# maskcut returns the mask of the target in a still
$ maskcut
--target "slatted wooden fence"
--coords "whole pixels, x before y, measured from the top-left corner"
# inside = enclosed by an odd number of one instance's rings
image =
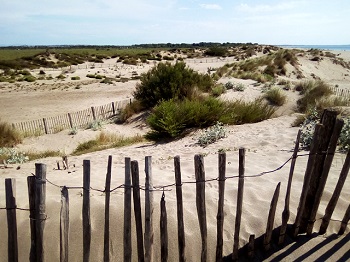
[[[31,135],[50,134],[56,133],[66,129],[75,128],[85,128],[94,121],[102,120],[106,120],[110,118],[119,114],[121,109],[131,102],[131,98],[119,101],[110,103],[100,106],[93,107],[75,112],[57,116],[34,120],[22,122],[14,123],[12,125],[14,128],[27,135]]]
[[[289,220],[289,202],[295,163],[297,157],[300,133],[297,138],[290,169],[284,210],[282,214],[282,225],[278,228],[274,228],[274,222],[276,214],[276,207],[279,196],[281,183],[277,183],[271,202],[266,227],[266,232],[255,241],[255,235],[251,234],[245,247],[239,247],[245,173],[245,148],[239,148],[239,165],[237,206],[235,220],[235,231],[233,239],[233,248],[231,254],[223,254],[223,238],[225,186],[226,177],[226,153],[220,153],[218,162],[219,175],[217,179],[219,184],[219,191],[217,225],[216,261],[237,261],[243,257],[253,259],[257,250],[262,250],[267,253],[274,249],[277,245],[283,245],[286,236],[295,237],[302,233],[312,237],[316,212],[318,208],[333,158],[337,142],[343,123],[333,111],[325,111],[321,124],[317,125],[308,160],[297,215],[294,223],[287,227]],[[140,175],[138,161],[133,161],[129,158],[125,158],[125,183],[111,190],[111,174],[112,156],[109,156],[108,161],[105,189],[100,191],[105,193],[104,232],[104,261],[110,261],[110,242],[111,238],[109,234],[110,208],[110,193],[119,188],[124,188],[124,235],[123,240],[118,240],[123,247],[124,253],[124,261],[134,261],[131,250],[132,210],[132,200],[135,223],[138,261],[152,261],[152,253],[155,248],[161,249],[161,261],[168,261],[169,242],[167,212],[164,191],[160,203],[160,247],[153,245],[153,224],[155,220],[153,216],[153,191],[158,190],[166,190],[170,187],[176,188],[177,215],[178,229],[178,261],[186,261],[185,249],[188,248],[185,243],[182,186],[180,159],[177,155],[174,159],[175,183],[159,187],[153,187],[152,160],[149,156],[145,158],[145,187],[140,186]],[[28,176],[29,200],[31,239],[30,261],[44,261],[43,241],[44,231],[47,216],[45,204],[47,182],[52,183],[46,179],[46,164],[35,164],[35,176]],[[191,182],[195,186],[196,196],[196,204],[201,241],[201,252],[198,256],[201,261],[208,261],[208,241],[206,205],[206,183],[214,180],[205,178],[203,155],[196,155],[194,159],[195,169],[195,181]],[[91,191],[97,190],[90,187],[90,160],[83,160],[83,194],[82,222],[83,236],[83,261],[93,260],[93,256],[90,252],[91,248],[91,237],[90,197]],[[15,179],[6,179],[6,209],[8,225],[8,261],[18,261],[15,183]],[[71,231],[69,217],[69,187],[61,186],[60,238],[60,261],[68,261],[69,237]],[[350,153],[348,151],[336,186],[325,212],[319,234],[325,234],[350,168]],[[350,204],[339,227],[339,235],[344,234],[350,218]],[[144,224],[142,220],[140,194],[141,189],[145,191],[145,205]],[[278,238],[272,235],[278,230]]]

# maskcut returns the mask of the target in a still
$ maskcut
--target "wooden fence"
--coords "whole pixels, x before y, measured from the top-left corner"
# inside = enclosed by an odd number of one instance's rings
[[[331,89],[335,95],[343,98],[346,100],[348,100],[348,104],[346,105],[350,106],[350,90],[348,89],[343,89],[335,87],[331,87]]]
[[[284,244],[286,236],[295,237],[302,232],[311,237],[316,215],[336,148],[336,144],[343,124],[342,120],[336,118],[336,112],[326,110],[322,118],[322,123],[317,125],[308,160],[296,218],[293,224],[288,227],[289,217],[289,203],[295,163],[298,156],[300,132],[299,130],[293,155],[290,159],[291,163],[284,208],[282,215],[282,225],[274,229],[274,223],[281,182],[277,184],[271,201],[265,233],[256,240],[254,234],[250,235],[246,245],[242,247],[239,246],[243,201],[244,179],[250,176],[245,176],[245,148],[239,148],[239,171],[238,176],[226,176],[226,153],[219,153],[219,176],[214,179],[206,179],[204,168],[204,157],[200,155],[195,155],[195,181],[183,182],[180,165],[180,159],[177,155],[174,159],[175,184],[153,187],[152,169],[151,164],[152,160],[150,156],[145,158],[145,187],[141,186],[138,162],[125,157],[125,183],[111,190],[111,177],[112,155],[108,159],[106,181],[104,190],[93,189],[90,185],[90,160],[83,160],[83,185],[78,188],[82,190],[83,204],[82,212],[83,246],[83,262],[92,259],[91,248],[91,237],[90,196],[92,191],[103,192],[105,197],[103,257],[103,261],[110,261],[110,195],[117,189],[124,188],[124,231],[123,240],[118,240],[124,251],[123,255],[124,261],[134,261],[131,250],[132,212],[132,198],[137,242],[137,261],[152,261],[152,253],[155,248],[161,249],[161,261],[167,261],[169,240],[166,203],[164,197],[164,192],[170,188],[176,188],[177,218],[178,261],[186,261],[185,251],[186,247],[184,225],[182,185],[186,183],[194,184],[196,189],[196,206],[201,239],[201,251],[200,255],[202,261],[208,261],[208,248],[205,193],[206,183],[217,180],[219,194],[217,220],[217,230],[216,261],[236,261],[244,257],[253,259],[257,250],[261,250],[267,253],[272,251],[276,246]],[[30,261],[44,261],[43,239],[46,220],[46,183],[61,188],[60,235],[60,261],[68,261],[69,235],[71,231],[69,217],[69,190],[75,188],[57,185],[49,181],[46,177],[46,164],[35,164],[35,175],[28,177],[29,203],[31,239]],[[223,255],[223,239],[225,184],[226,180],[238,178],[237,206],[235,220],[235,227],[232,254]],[[16,217],[15,179],[6,179],[6,208],[0,208],[7,211],[8,233],[8,261],[18,261],[18,251]],[[327,206],[320,229],[318,234],[325,234],[350,168],[350,152],[348,152],[336,186]],[[154,207],[153,192],[159,190],[163,192],[160,202],[160,246],[154,246],[153,239],[153,211]],[[339,235],[344,234],[350,217],[350,204],[340,225]],[[145,190],[145,203],[144,224],[142,220],[140,194],[140,190]],[[277,238],[272,234],[277,231]]]
[[[119,114],[121,109],[131,102],[131,99],[120,100],[122,101],[113,102],[100,106],[93,107],[83,110],[58,116],[45,118],[34,120],[22,122],[14,123],[12,125],[15,129],[27,135],[32,135],[51,134],[59,132],[66,129],[75,128],[85,128],[94,121],[105,120],[110,118]]]

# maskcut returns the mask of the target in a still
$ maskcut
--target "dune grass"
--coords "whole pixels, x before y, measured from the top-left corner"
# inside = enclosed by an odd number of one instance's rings
[[[146,141],[142,136],[138,135],[131,137],[117,136],[119,135],[102,132],[94,139],[80,144],[79,143],[78,147],[74,150],[73,155],[77,156],[80,155],[97,151],[99,151],[111,148],[116,148],[125,146],[129,145]]]
[[[8,123],[0,120],[0,147],[11,147],[16,145],[22,142],[23,138],[23,136]]]
[[[280,106],[284,105],[287,99],[286,95],[282,93],[281,89],[277,87],[272,87],[265,92],[264,97],[271,105],[276,106]]]

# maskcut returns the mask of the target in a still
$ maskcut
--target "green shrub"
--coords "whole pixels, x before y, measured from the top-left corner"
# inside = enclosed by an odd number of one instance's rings
[[[186,98],[190,98],[196,96],[196,89],[207,91],[211,90],[214,83],[209,75],[202,75],[187,67],[185,63],[181,62],[178,62],[173,65],[167,62],[168,63],[160,63],[149,71],[140,76],[141,83],[137,84],[136,89],[133,95],[138,100],[140,100],[141,104],[146,108],[151,108],[163,100],[177,99],[182,100]]]
[[[344,118],[344,123],[339,139],[338,143],[339,141],[340,150],[345,151],[349,151],[350,149],[350,118],[346,118],[345,120]]]
[[[80,80],[80,77],[78,76],[75,76],[71,77],[71,80]]]
[[[264,95],[264,98],[272,105],[277,106],[281,106],[284,104],[285,104],[287,98],[286,95],[283,94],[280,88],[276,87],[275,87],[268,89]]]
[[[222,47],[217,46],[213,46],[213,47],[208,48],[205,52],[206,55],[211,56],[225,56],[227,53],[227,49]]]
[[[0,159],[4,160],[9,164],[21,164],[27,162],[29,159],[29,157],[25,155],[27,154],[21,152],[17,152],[16,149],[3,147],[4,148],[0,148]]]
[[[243,83],[239,83],[235,85],[233,89],[235,90],[233,91],[236,91],[243,92],[245,89],[246,88],[244,84]]]
[[[95,120],[88,125],[88,129],[93,129],[91,130],[96,131],[102,129],[103,125],[103,121],[101,120]]]
[[[224,85],[222,84],[218,84],[216,85],[212,88],[211,93],[214,97],[217,97],[226,92],[226,89]]]
[[[61,79],[61,80],[66,78],[66,76],[62,74],[59,75],[55,78],[60,79]]]
[[[226,82],[225,85],[226,90],[229,90],[234,88],[235,86],[232,82],[228,81],[230,82]]]

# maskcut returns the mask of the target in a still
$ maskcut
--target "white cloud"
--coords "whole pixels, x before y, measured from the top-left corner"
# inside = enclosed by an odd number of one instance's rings
[[[293,1],[289,2],[281,3],[274,5],[268,5],[260,4],[256,5],[242,4],[239,5],[238,10],[243,12],[258,13],[272,12],[277,11],[281,11],[290,10],[300,5],[301,3],[301,1]]]
[[[201,7],[205,9],[216,10],[221,10],[222,8],[222,7],[216,4],[200,4]]]

